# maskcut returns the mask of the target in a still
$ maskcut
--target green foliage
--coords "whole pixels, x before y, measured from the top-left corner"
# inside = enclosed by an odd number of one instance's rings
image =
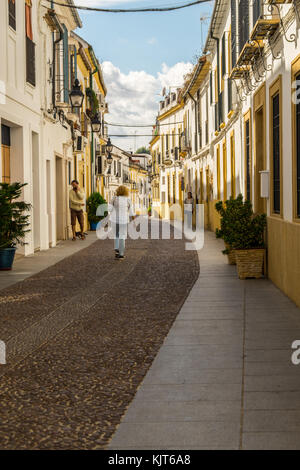
[[[216,229],[216,238],[222,238],[227,245],[232,249],[241,249],[262,248],[265,246],[264,241],[264,232],[266,225],[266,214],[254,215],[251,202],[247,200],[243,202],[243,196],[240,194],[236,199],[232,198],[224,202],[220,201],[215,206],[217,211],[221,217],[221,224],[220,229]],[[227,255],[230,250],[227,249],[222,252]]]
[[[148,213],[151,213],[152,209],[151,204],[148,208]]]
[[[90,223],[97,223],[107,215],[107,212],[105,212],[104,216],[97,216],[96,214],[98,206],[103,204],[107,204],[106,200],[103,197],[99,192],[93,192],[88,198],[86,202],[87,209],[88,219]]]
[[[90,112],[91,116],[89,117],[94,117],[99,111],[99,102],[96,94],[94,90],[90,88],[87,88],[86,91],[86,95],[88,96],[90,104]]]
[[[25,244],[24,240],[26,233],[31,230],[26,228],[29,226],[29,220],[30,214],[25,214],[31,209],[31,205],[19,200],[22,194],[22,188],[26,185],[16,182],[11,184],[5,183],[0,183],[0,249],[14,247],[18,244],[24,245]]]
[[[138,148],[136,152],[134,153],[139,154],[149,154],[150,156],[150,150],[148,149],[144,146],[139,148]]]

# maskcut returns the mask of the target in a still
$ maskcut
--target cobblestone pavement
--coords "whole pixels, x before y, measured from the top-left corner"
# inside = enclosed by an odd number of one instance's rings
[[[184,251],[184,240],[129,240],[125,260],[116,262],[113,258],[112,241],[99,241],[41,272],[0,292],[0,339],[7,343],[7,365],[0,365],[0,449],[98,449],[105,448],[153,360],[199,273],[198,257],[194,251]]]

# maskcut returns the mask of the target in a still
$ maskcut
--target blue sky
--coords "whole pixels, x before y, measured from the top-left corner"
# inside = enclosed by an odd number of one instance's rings
[[[84,26],[78,33],[84,36],[93,46],[100,61],[110,61],[120,68],[125,74],[132,70],[143,70],[154,75],[159,71],[163,62],[170,66],[182,61],[187,62],[191,61],[196,53],[200,53],[201,45],[201,38],[200,17],[209,15],[212,8],[212,2],[202,4],[173,12],[159,13],[134,13],[122,14],[87,12],[79,11]],[[145,0],[141,1],[105,2],[93,0],[89,4],[114,8],[121,7],[127,8],[153,6],[174,5],[186,2],[177,0]],[[203,36],[205,39],[208,21],[204,25],[205,32]],[[77,4],[83,4],[82,0],[77,0]]]
[[[76,32],[88,41],[93,47],[96,55],[101,63],[108,92],[107,97],[110,112],[106,117],[107,122],[130,124],[143,124],[154,123],[158,108],[158,102],[161,98],[162,87],[178,86],[182,84],[184,75],[191,70],[196,55],[201,53],[201,26],[200,17],[210,15],[213,7],[212,1],[174,12],[158,13],[131,13],[121,14],[79,11],[84,26]],[[111,8],[157,7],[184,4],[189,0],[75,0],[76,5],[96,6]],[[137,147],[148,144],[150,137],[133,137],[135,130],[140,134],[151,134],[151,128],[142,129],[130,128],[118,127],[109,127],[109,134],[127,134],[126,138],[113,137],[114,143],[122,148],[135,151]],[[203,22],[203,42],[205,42],[209,20]]]

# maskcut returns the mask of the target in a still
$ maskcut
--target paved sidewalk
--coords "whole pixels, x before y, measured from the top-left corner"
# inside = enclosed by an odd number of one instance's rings
[[[56,246],[47,250],[43,250],[27,256],[16,257],[12,271],[0,271],[0,290],[5,288],[30,277],[35,274],[57,263],[63,259],[89,246],[97,240],[96,232],[90,231],[84,241],[79,239],[75,242],[71,240],[60,241]]]
[[[300,367],[291,364],[291,344],[296,339],[300,339],[300,310],[268,280],[252,280],[242,281],[237,278],[235,267],[227,265],[225,257],[221,254],[222,244],[212,233],[206,233],[204,249],[199,252],[200,262],[200,276],[179,314],[152,365],[136,394],[110,444],[110,449],[300,449]]]

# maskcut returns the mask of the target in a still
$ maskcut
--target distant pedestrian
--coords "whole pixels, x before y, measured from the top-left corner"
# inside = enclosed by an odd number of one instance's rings
[[[117,188],[116,195],[112,201],[112,207],[113,209],[110,218],[112,224],[112,228],[114,235],[115,240],[114,244],[115,254],[116,259],[124,259],[125,245],[125,240],[127,237],[127,233],[128,225],[131,216],[133,216],[130,198],[128,196],[129,193],[128,188],[122,185]]]
[[[84,230],[84,217],[83,210],[85,193],[80,189],[79,184],[77,180],[74,180],[71,182],[72,188],[69,192],[69,203],[71,214],[71,220],[72,232],[73,236],[72,240],[76,242],[76,220],[78,220],[80,227],[81,233],[80,231],[80,236],[83,241],[85,239]]]
[[[194,207],[194,200],[192,194],[192,192],[188,192],[188,194],[184,201],[184,217],[186,221],[187,228],[190,229],[192,228],[192,218]]]

